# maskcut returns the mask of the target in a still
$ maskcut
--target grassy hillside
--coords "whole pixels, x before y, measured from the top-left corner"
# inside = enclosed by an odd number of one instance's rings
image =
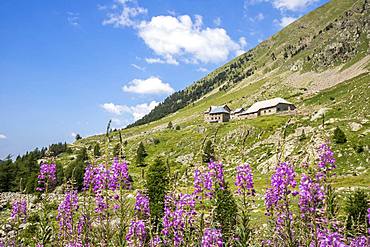
[[[112,139],[108,146],[104,135],[91,136],[75,142],[71,146],[75,153],[83,147],[87,147],[91,155],[94,144],[99,143],[105,153],[112,154],[113,147],[119,142],[119,132],[127,143],[124,148],[136,186],[142,187],[142,177],[147,168],[136,167],[135,161],[138,144],[143,142],[148,153],[146,163],[151,163],[155,157],[160,156],[167,160],[169,167],[181,186],[187,189],[195,166],[201,165],[202,148],[206,140],[211,140],[215,146],[216,157],[224,162],[228,172],[227,177],[231,178],[234,172],[234,167],[242,162],[249,162],[256,171],[257,190],[265,186],[267,177],[279,158],[299,163],[310,160],[320,143],[330,141],[337,155],[338,167],[338,177],[335,181],[335,186],[346,188],[353,186],[369,187],[369,143],[369,109],[370,63],[369,48],[370,26],[368,18],[370,9],[369,3],[363,0],[351,1],[334,0],[308,14],[251,50],[226,64],[181,92],[171,96],[160,107],[155,109],[143,120],[130,128],[111,133]],[[232,108],[247,107],[256,101],[277,96],[282,97],[296,104],[298,109],[296,113],[289,115],[277,115],[217,124],[211,124],[203,122],[203,112],[211,105],[227,104]],[[335,144],[332,137],[334,129],[338,126],[345,132],[348,140],[345,144]],[[71,163],[76,154],[64,154],[58,156],[58,161],[67,166]],[[187,100],[173,108],[165,108],[169,104],[181,99]],[[170,121],[176,126],[180,126],[180,130],[166,128]]]

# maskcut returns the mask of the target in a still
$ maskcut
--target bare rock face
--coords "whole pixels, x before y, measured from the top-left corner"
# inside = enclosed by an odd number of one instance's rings
[[[352,132],[353,131],[355,132],[359,130],[363,127],[361,124],[355,122],[351,122],[350,124],[349,122],[349,126]]]
[[[176,158],[176,162],[183,164],[189,164],[193,161],[194,157],[194,154],[193,153],[189,153],[189,154],[179,156]]]
[[[323,115],[330,109],[328,108],[320,108],[322,109],[318,109],[320,110],[314,114],[311,118],[311,121],[314,121],[323,117]]]

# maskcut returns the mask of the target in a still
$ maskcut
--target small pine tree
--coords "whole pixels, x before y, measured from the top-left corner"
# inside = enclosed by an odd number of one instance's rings
[[[214,160],[214,150],[213,145],[211,140],[208,140],[206,143],[206,144],[203,150],[203,155],[202,160],[204,163],[208,163],[212,160]]]
[[[215,193],[215,209],[213,219],[217,224],[217,227],[221,228],[223,238],[226,243],[230,243],[232,240],[234,234],[234,230],[237,222],[237,205],[233,196],[226,186],[224,189],[218,188]]]
[[[101,155],[100,149],[100,145],[98,143],[94,146],[93,153],[95,157],[100,157]]]
[[[81,134],[76,134],[75,139],[76,141],[81,139],[83,138],[79,135]]]
[[[147,155],[147,153],[144,146],[142,142],[140,142],[138,147],[137,152],[136,162],[137,166],[145,166],[144,162]]]
[[[155,227],[158,227],[159,223],[163,216],[164,208],[164,202],[166,193],[168,189],[169,180],[168,176],[168,172],[165,164],[161,159],[157,158],[151,166],[149,167],[146,178],[146,187],[148,194],[150,203],[151,215],[152,221]]]
[[[172,121],[170,121],[167,126],[168,129],[173,129],[173,126]]]
[[[346,143],[347,141],[345,134],[338,126],[334,131],[334,139],[335,143],[340,144]]]
[[[86,148],[82,148],[82,149],[78,155],[77,159],[84,160],[82,161],[86,161],[88,160],[88,156]]]
[[[175,130],[180,130],[181,128],[178,124],[175,128]]]
[[[368,223],[366,218],[368,206],[368,201],[367,195],[364,191],[360,190],[358,190],[354,192],[347,198],[346,202],[345,211],[347,214],[347,218],[346,227],[349,232],[354,236],[358,234],[365,234],[366,232]]]
[[[121,148],[120,143],[118,143],[114,146],[113,153],[114,158],[115,157],[119,157],[120,156]]]

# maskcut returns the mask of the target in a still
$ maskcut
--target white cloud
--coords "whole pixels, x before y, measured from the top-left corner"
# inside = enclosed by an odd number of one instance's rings
[[[295,11],[303,9],[318,1],[319,0],[272,0],[272,3],[275,8],[282,10],[288,10]]]
[[[178,65],[179,63],[178,61],[171,56],[168,57],[164,59],[160,58],[145,58],[145,61],[150,64],[167,64]]]
[[[208,72],[209,70],[208,69],[203,67],[200,67],[196,70],[199,72]]]
[[[131,115],[135,121],[141,118],[147,114],[159,104],[159,102],[153,101],[149,102],[151,103],[147,103],[139,104],[134,106],[120,105],[112,103],[106,103],[101,105],[102,108],[108,112],[113,114],[120,115],[123,113],[127,113]],[[114,118],[113,117],[112,122],[117,125],[121,125],[122,121],[118,118]]]
[[[139,70],[144,71],[145,71],[145,67],[141,67],[141,66],[135,64],[131,64],[131,66]]]
[[[7,136],[3,134],[0,134],[0,139],[7,139]]]
[[[73,132],[72,131],[71,136],[75,138],[77,135],[77,133]]]
[[[284,16],[286,17],[283,17],[279,20],[274,20],[274,22],[278,24],[281,27],[285,27],[292,23],[296,20],[298,19],[294,17]]]
[[[177,65],[180,61],[186,63],[216,63],[223,62],[228,59],[231,53],[239,53],[241,48],[239,44],[231,39],[224,28],[218,28],[203,27],[203,18],[199,15],[195,15],[193,19],[188,15],[176,16],[168,15],[154,16],[149,21],[143,20],[139,21],[139,16],[147,13],[147,9],[140,7],[136,0],[114,0],[117,2],[109,9],[108,18],[103,21],[103,25],[112,25],[115,27],[132,27],[138,32],[138,36],[144,40],[145,44],[159,57],[149,58],[145,59],[149,63],[157,63]],[[221,24],[221,18],[216,18],[213,22],[217,25]]]
[[[170,94],[174,92],[174,90],[170,85],[170,84],[163,82],[160,78],[153,76],[150,77],[146,79],[135,79],[128,83],[128,85],[124,85],[122,88],[124,92],[134,93],[141,94]]]
[[[129,110],[129,108],[125,105],[117,105],[113,103],[105,103],[101,105],[102,108],[108,112],[113,114],[120,115],[124,112],[130,111]]]
[[[159,103],[160,102],[153,101],[149,103],[139,104],[135,106],[130,107],[131,111],[131,113],[133,116],[135,121],[140,119],[147,114],[156,107]]]
[[[239,39],[239,43],[241,48],[245,48],[245,47],[247,44],[246,38],[244,37],[240,37]]]
[[[213,22],[216,26],[220,26],[222,21],[220,17],[218,17],[214,19]]]
[[[314,3],[320,1],[318,0],[245,0],[244,3],[244,9],[247,10],[249,6],[254,5],[265,2],[270,2],[273,6],[275,8],[281,10],[298,11],[306,8]]]
[[[76,27],[80,25],[79,22],[79,13],[69,12],[67,12],[67,22],[71,25]]]
[[[112,12],[108,13],[107,17],[109,17],[103,21],[103,25],[112,25],[115,27],[134,27],[138,24],[138,20],[135,19],[140,15],[145,14],[147,13],[147,9],[138,6],[136,1],[134,0],[116,0],[116,4],[113,5],[111,9]]]
[[[166,61],[166,63],[172,62],[172,64],[176,64],[177,60],[188,61],[195,63],[201,62],[204,63],[214,63],[226,61],[231,52],[235,52],[240,49],[239,44],[233,41],[228,35],[225,29],[219,28],[203,28],[202,17],[198,15],[193,20],[187,15],[177,17],[169,16],[155,16],[149,21],[142,21],[138,27],[138,35],[144,40],[145,44],[149,47],[158,55],[163,59],[159,60],[147,60],[147,62],[159,62]]]

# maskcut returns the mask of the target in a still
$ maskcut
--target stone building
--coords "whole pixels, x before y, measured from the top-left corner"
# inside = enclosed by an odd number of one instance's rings
[[[204,112],[205,120],[206,122],[213,123],[228,122],[230,119],[230,114],[231,110],[230,109],[227,105],[223,105],[221,106],[211,106],[208,110]]]
[[[241,119],[250,118],[254,118],[259,116],[275,114],[276,113],[295,110],[296,108],[293,104],[281,98],[275,98],[267,100],[256,102],[249,108],[245,111],[239,114],[238,117]]]
[[[235,110],[231,112],[230,117],[233,121],[234,120],[239,119],[239,115],[245,111],[245,109],[243,108],[239,108],[235,109]]]

